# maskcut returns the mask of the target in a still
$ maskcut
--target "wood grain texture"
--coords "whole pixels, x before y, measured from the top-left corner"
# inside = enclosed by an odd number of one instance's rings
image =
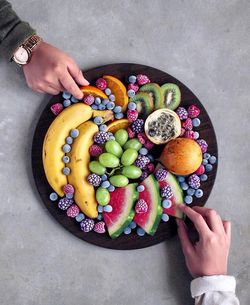
[[[176,234],[176,226],[174,218],[170,216],[170,221],[166,223],[161,222],[155,235],[151,236],[147,235],[140,237],[133,231],[130,235],[126,235],[122,234],[119,238],[112,240],[107,233],[103,234],[98,234],[94,232],[85,233],[80,230],[80,225],[74,219],[67,217],[66,212],[59,209],[56,203],[49,201],[49,194],[53,191],[47,182],[43,168],[42,159],[42,147],[44,138],[48,128],[55,117],[50,110],[50,106],[57,102],[62,102],[62,96],[58,95],[51,98],[42,113],[36,128],[33,139],[32,152],[32,163],[33,173],[37,189],[46,207],[55,219],[65,228],[73,234],[83,240],[95,245],[112,249],[125,250],[138,249],[154,245],[172,237]],[[213,126],[206,110],[196,96],[181,82],[170,75],[160,70],[148,66],[136,64],[124,63],[107,65],[95,68],[84,72],[84,74],[91,84],[94,84],[96,79],[105,74],[117,77],[125,83],[129,75],[146,74],[152,81],[161,85],[167,82],[171,82],[177,84],[180,88],[182,96],[181,106],[187,107],[192,104],[196,104],[201,109],[201,113],[199,117],[201,121],[201,125],[197,130],[202,138],[206,140],[209,146],[209,153],[218,157],[218,153],[216,137]],[[201,185],[205,195],[200,199],[194,199],[192,206],[197,205],[204,206],[214,185],[217,169],[217,163],[213,170],[208,176],[208,180]]]

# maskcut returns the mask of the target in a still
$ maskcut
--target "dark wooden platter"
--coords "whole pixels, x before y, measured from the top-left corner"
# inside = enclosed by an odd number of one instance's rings
[[[52,97],[41,114],[33,137],[32,154],[32,168],[36,186],[44,204],[55,219],[65,228],[73,234],[83,240],[95,245],[112,249],[125,250],[138,249],[154,245],[172,237],[176,234],[176,226],[174,217],[170,217],[170,221],[166,223],[161,222],[155,235],[153,236],[146,235],[139,237],[134,230],[130,235],[123,234],[113,241],[107,234],[98,234],[94,232],[86,233],[81,231],[79,223],[74,219],[67,217],[66,212],[59,209],[56,203],[50,202],[49,195],[53,191],[47,182],[43,168],[42,159],[42,147],[44,138],[48,128],[55,117],[50,110],[50,106],[57,102],[62,102],[62,95]],[[145,74],[154,82],[161,84],[168,82],[177,84],[180,88],[182,96],[182,100],[181,105],[185,107],[195,103],[201,110],[200,118],[201,124],[198,130],[200,137],[206,140],[209,146],[208,152],[214,155],[218,158],[217,144],[216,137],[212,123],[205,108],[195,95],[181,82],[170,75],[160,70],[148,66],[136,64],[123,63],[119,64],[112,64],[94,68],[84,72],[84,74],[91,84],[94,84],[96,79],[106,74],[116,76],[125,83],[129,75]],[[212,190],[216,175],[217,167],[217,163],[208,175],[208,180],[202,183],[202,187],[204,194],[200,200],[195,198],[191,206],[197,205],[204,206]]]

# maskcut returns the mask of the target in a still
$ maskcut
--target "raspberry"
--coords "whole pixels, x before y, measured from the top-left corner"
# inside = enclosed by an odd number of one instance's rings
[[[82,231],[86,232],[86,233],[91,231],[94,227],[94,220],[92,219],[87,219],[83,220],[80,224],[81,228]]]
[[[74,190],[75,191],[73,186],[70,184],[66,184],[68,185],[64,185],[63,190],[65,194],[74,194]]]
[[[135,110],[128,110],[127,113],[127,117],[130,122],[133,122],[137,120],[138,116],[138,112]]]
[[[205,170],[205,169],[204,165],[200,165],[200,167],[195,171],[195,175],[196,174],[199,176],[203,174],[204,174]]]
[[[75,204],[72,205],[72,206],[67,209],[67,216],[70,217],[74,218],[75,217],[79,214],[80,211],[78,206]]]
[[[68,199],[64,197],[65,198],[60,199],[58,203],[58,207],[62,210],[66,210],[73,204],[73,200],[72,199]]]
[[[89,151],[89,152],[92,157],[96,157],[100,155],[100,153],[101,155],[103,151],[102,147],[101,147],[98,145],[94,144],[90,146]]]
[[[162,168],[161,168],[157,170],[155,174],[155,178],[159,181],[163,181],[167,176],[168,175],[168,171],[166,169]]]
[[[97,79],[96,83],[96,87],[101,90],[105,90],[107,87],[107,83],[105,79],[101,78]]]
[[[132,84],[132,83],[128,85],[128,90],[134,90],[136,93],[139,89],[139,86],[136,84]]]
[[[155,168],[154,164],[153,163],[149,163],[147,166],[147,171],[150,173],[154,172]]]
[[[143,132],[142,132],[138,134],[137,137],[139,141],[141,144],[145,144],[147,139],[146,134]]]
[[[203,139],[199,139],[198,141],[197,139],[197,142],[201,148],[202,152],[203,153],[207,152],[208,146],[207,142]]]
[[[57,104],[53,104],[50,108],[52,112],[54,115],[58,115],[63,109],[63,105],[60,103],[55,103]]]
[[[136,132],[134,133],[139,133],[143,132],[144,120],[142,119],[138,119],[132,123],[131,127],[132,131]]]
[[[92,105],[93,104],[95,100],[94,96],[90,95],[86,95],[85,97],[84,95],[83,102],[88,105]]]
[[[165,197],[169,199],[173,196],[173,194],[170,186],[168,185],[166,186],[164,186],[161,190],[161,197]]]
[[[148,209],[148,206],[145,200],[143,199],[139,199],[141,200],[138,200],[135,206],[135,212],[139,214],[144,213],[146,213]]]
[[[185,133],[185,129],[183,128],[181,128],[181,131],[180,136],[183,136]]]
[[[191,139],[195,139],[195,135],[194,131],[190,130],[189,130],[185,132],[184,137],[187,138]]]
[[[192,130],[193,126],[192,121],[190,118],[187,118],[184,122],[183,120],[181,126],[182,124],[182,127],[186,130],[190,130],[188,131]]]
[[[105,223],[102,221],[98,222],[94,225],[94,231],[97,233],[101,233],[99,234],[105,233],[106,229],[105,231]]]
[[[198,117],[200,113],[200,109],[195,105],[192,105],[188,107],[188,112],[189,118],[194,118]]]
[[[130,138],[134,138],[135,136],[135,132],[130,129],[132,128],[128,128],[127,130],[128,134],[129,139]]]
[[[194,189],[198,189],[200,186],[200,178],[197,176],[199,175],[193,174],[188,178],[188,183],[190,187]]]
[[[88,182],[92,185],[97,187],[101,184],[102,180],[100,176],[94,173],[93,173],[89,175],[87,179],[88,179]]]
[[[105,132],[97,132],[94,137],[94,142],[96,142],[98,144],[105,144],[105,142],[107,142],[109,138],[109,134]]]
[[[186,120],[188,118],[188,114],[187,110],[183,107],[178,107],[176,110],[177,115],[179,116],[180,120]]]
[[[138,76],[137,74],[136,80],[137,78],[137,82],[139,86],[149,83],[150,83],[150,80],[149,79],[146,75],[140,74]]]
[[[148,148],[146,149],[150,150],[154,147],[154,143],[147,139],[144,144],[145,148]]]
[[[143,169],[145,169],[148,164],[150,163],[150,159],[146,156],[141,155],[139,154],[135,162],[135,165],[140,168]]]

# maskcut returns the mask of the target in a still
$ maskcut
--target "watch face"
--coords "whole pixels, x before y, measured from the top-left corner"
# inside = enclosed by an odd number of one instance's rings
[[[28,62],[29,56],[28,52],[25,48],[21,46],[21,47],[18,48],[14,55],[14,60],[20,64],[26,64]]]

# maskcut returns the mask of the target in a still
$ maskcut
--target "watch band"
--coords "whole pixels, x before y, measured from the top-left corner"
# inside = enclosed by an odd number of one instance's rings
[[[38,44],[38,43],[42,41],[42,38],[39,36],[35,34],[31,36],[21,45],[26,49],[32,51],[32,49],[34,49]]]

